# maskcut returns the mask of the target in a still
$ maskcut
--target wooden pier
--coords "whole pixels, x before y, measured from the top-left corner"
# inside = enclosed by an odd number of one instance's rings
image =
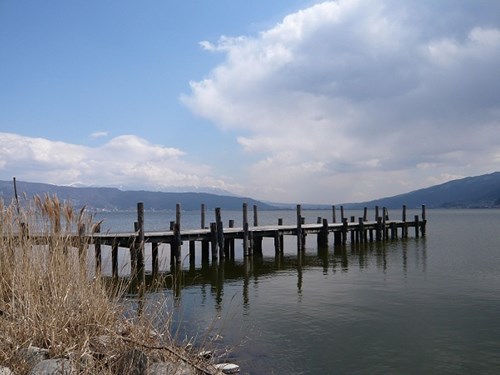
[[[340,206],[340,218],[337,219],[337,209],[332,205],[331,219],[318,217],[316,223],[304,223],[301,205],[297,205],[295,225],[284,225],[281,218],[276,225],[259,226],[257,207],[253,206],[253,225],[249,224],[247,203],[242,206],[243,226],[234,228],[234,220],[229,220],[227,227],[223,225],[220,208],[215,209],[215,222],[205,225],[205,206],[201,205],[201,225],[199,229],[181,230],[181,205],[176,205],[176,220],[170,223],[170,230],[162,232],[144,232],[144,204],[137,203],[137,221],[134,225],[134,231],[126,233],[100,233],[100,229],[97,225],[94,232],[86,237],[86,243],[94,244],[97,266],[101,265],[101,245],[109,245],[112,250],[112,274],[118,276],[118,248],[130,248],[130,253],[132,270],[144,270],[144,249],[146,243],[151,243],[152,253],[152,273],[158,272],[158,250],[161,243],[170,245],[172,263],[181,263],[181,249],[183,243],[189,243],[189,261],[195,263],[196,242],[201,242],[201,251],[202,261],[214,261],[228,257],[234,258],[235,250],[235,240],[241,240],[243,256],[251,256],[255,253],[262,253],[262,243],[264,238],[273,238],[276,254],[284,251],[284,236],[297,236],[297,249],[300,253],[305,247],[306,235],[317,234],[318,247],[328,245],[329,234],[333,233],[334,245],[340,245],[348,242],[357,243],[394,240],[408,237],[411,230],[416,237],[425,236],[426,230],[426,220],[425,205],[422,206],[421,217],[416,214],[411,221],[406,218],[406,206],[402,206],[402,215],[400,220],[390,220],[386,208],[375,207],[375,215],[373,220],[368,220],[368,209],[364,209],[362,217],[344,217],[344,209]]]

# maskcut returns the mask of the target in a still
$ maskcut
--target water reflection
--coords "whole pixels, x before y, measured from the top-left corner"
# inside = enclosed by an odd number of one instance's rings
[[[251,257],[238,259],[230,258],[215,260],[204,259],[198,267],[192,263],[186,269],[181,265],[171,264],[170,272],[164,272],[154,276],[150,274],[146,276],[146,282],[149,287],[155,289],[161,288],[171,290],[178,304],[181,300],[183,289],[188,288],[199,288],[203,305],[208,295],[212,296],[215,302],[216,309],[220,310],[224,302],[224,289],[226,284],[240,285],[244,310],[248,308],[250,297],[249,289],[252,284],[257,289],[262,279],[280,277],[280,274],[292,275],[296,274],[296,282],[297,294],[300,298],[303,293],[304,276],[309,272],[315,272],[319,269],[325,277],[332,276],[338,272],[345,274],[359,270],[364,271],[368,270],[386,273],[389,267],[400,269],[406,277],[410,266],[419,268],[422,272],[426,272],[427,255],[425,238],[411,238],[397,241],[346,244],[337,246],[320,246],[315,249],[307,248],[299,253],[282,253],[270,255],[255,254]],[[410,255],[415,258],[414,264],[409,260]]]

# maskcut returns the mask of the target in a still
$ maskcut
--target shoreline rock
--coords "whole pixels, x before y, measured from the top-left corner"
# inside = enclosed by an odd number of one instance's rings
[[[104,360],[111,373],[133,375],[161,375],[165,374],[180,375],[196,375],[201,373],[196,366],[181,359],[174,361],[162,360],[153,353],[148,353],[136,348],[131,348],[114,357],[110,356],[111,362],[106,362],[106,347],[114,341],[111,337],[103,336],[94,339],[94,349],[98,349],[90,354],[76,358],[70,354],[67,358],[49,358],[49,350],[34,346],[18,349],[19,360],[27,364],[29,375],[77,375],[82,369],[87,370],[94,368],[98,372],[98,360]],[[206,366],[206,372],[214,375],[239,372],[239,366],[225,363],[217,365],[210,365]],[[12,369],[0,365],[0,375],[13,375]],[[231,372],[226,371],[231,368]]]

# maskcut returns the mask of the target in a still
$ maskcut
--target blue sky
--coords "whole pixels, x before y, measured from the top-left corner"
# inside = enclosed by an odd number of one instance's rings
[[[424,1],[369,0],[309,1],[48,1],[4,1],[0,2],[0,178],[69,185],[114,186],[124,189],[170,190],[216,188],[259,199],[297,203],[333,203],[365,200],[405,192],[460,177],[500,170],[500,3],[494,0],[473,2],[460,0]]]

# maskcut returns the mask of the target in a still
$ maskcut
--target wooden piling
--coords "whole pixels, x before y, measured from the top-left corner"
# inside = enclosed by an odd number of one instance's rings
[[[137,232],[137,240],[135,250],[136,251],[137,269],[136,271],[143,272],[145,267],[144,256],[144,242],[145,238],[144,231],[144,202],[137,202],[137,221],[138,225]]]
[[[382,239],[382,225],[383,227],[382,219],[379,215],[377,218],[376,233],[376,241],[381,241]]]
[[[255,233],[251,233],[253,234],[253,249],[254,253],[261,255],[263,254],[263,249],[262,245],[263,241],[263,238],[264,237],[255,235]]]
[[[360,217],[358,219],[358,223],[359,239],[362,243],[366,242],[366,232],[364,228],[364,218]]]
[[[421,232],[422,236],[425,236],[426,234],[426,221],[427,223],[426,216],[426,206],[424,205],[422,205],[422,217],[421,228]]]
[[[342,228],[342,242],[344,245],[347,241],[348,226],[348,222],[347,218],[343,217],[342,220],[343,225]]]
[[[102,262],[101,247],[101,240],[99,236],[94,236],[95,238],[94,242],[95,262],[95,270],[98,275],[101,271]],[[101,228],[100,223],[97,223],[94,227],[93,231],[93,235],[99,234],[101,230]]]
[[[139,230],[139,224],[136,220],[134,223],[134,234],[130,239],[129,243],[130,259],[130,274],[132,278],[136,278],[137,274],[137,256],[138,238],[137,234]]]
[[[245,257],[251,255],[250,253],[249,240],[249,236],[248,215],[248,207],[247,203],[243,203],[243,253]]]
[[[383,239],[384,241],[388,239],[388,233],[386,224],[387,220],[386,209],[387,208],[383,207],[382,228],[383,232]]]
[[[173,240],[171,243],[171,262],[181,263],[181,248],[182,244],[181,235],[181,209],[180,204],[176,204],[176,219],[174,225],[174,235]]]
[[[257,205],[253,205],[253,226],[256,227],[258,226],[258,210]]]
[[[390,225],[390,232],[391,240],[393,240],[397,239],[397,229],[396,224],[395,222],[391,222]]]
[[[332,205],[332,223],[336,223],[336,209],[335,205]]]
[[[277,231],[275,235],[275,250],[276,250],[281,253],[283,252],[284,248],[284,236]],[[278,221],[278,226],[282,226],[283,224],[283,218],[279,218]]]
[[[302,236],[303,236],[302,231],[302,221],[301,210],[301,206],[299,203],[296,207],[297,213],[296,211],[297,217],[297,233],[296,231],[297,239],[297,250],[300,251],[302,250],[303,241]]]
[[[228,247],[229,257],[232,259],[236,258],[235,257],[235,239],[233,238],[229,238],[225,240],[228,242]],[[229,228],[234,228],[234,220],[229,220]]]
[[[202,243],[202,261],[208,261],[209,257],[209,240],[203,238]],[[206,209],[205,204],[201,204],[201,217],[200,226],[201,230],[206,228],[205,217],[205,213]]]
[[[407,214],[407,207],[408,206],[404,205],[402,207],[402,220],[403,224],[402,229],[402,238],[406,238],[408,237],[408,233]]]
[[[211,247],[212,261],[217,261],[217,252],[218,248],[217,233],[217,225],[215,222],[211,222],[213,223],[210,223],[210,237]]]
[[[282,247],[281,240],[281,236],[280,236],[278,231],[277,230],[274,234],[274,242],[275,254],[278,255],[281,251],[281,245]]]
[[[328,233],[329,235],[328,228],[328,221],[325,217],[324,219],[319,218],[322,225],[320,232],[318,232],[317,237],[318,247],[323,247],[328,246]]]
[[[13,183],[14,193],[16,204],[17,214],[20,215],[20,207],[18,193],[17,188],[16,177],[13,177]]]
[[[342,242],[342,231],[337,230],[335,231],[334,232],[334,246],[340,245]]]
[[[209,244],[210,244],[209,240],[202,240],[202,263],[208,263],[209,259]]]
[[[176,212],[175,221],[176,225],[178,225],[180,230],[181,220],[181,206],[178,202],[176,205]]]
[[[215,211],[216,215],[216,223],[217,237],[217,241],[219,252],[219,258],[222,259],[225,257],[224,246],[224,237],[223,222],[221,216],[221,209],[217,207]]]
[[[86,228],[85,224],[79,222],[78,227],[78,247],[79,255],[80,259],[84,258],[84,254],[86,246],[86,242],[85,237]]]
[[[263,241],[263,237],[261,236],[256,236],[255,233],[252,233],[252,238],[253,252],[262,255],[263,251],[262,245]],[[258,227],[258,210],[257,205],[253,205],[253,221],[254,227]]]
[[[118,243],[114,242],[112,245],[112,274],[113,278],[117,278],[118,276]]]
[[[418,238],[419,236],[420,223],[419,222],[419,216],[417,215],[414,216],[415,230],[415,237]]]
[[[350,232],[351,236],[351,243],[355,243],[356,242],[355,239],[356,233],[355,235],[355,231],[353,228]],[[353,223],[355,222],[355,216],[351,216],[350,218],[350,222]]]
[[[135,257],[137,262],[132,270],[132,277],[137,281],[138,285],[138,290],[140,294],[144,293],[145,287],[145,241],[144,218],[144,206],[143,202],[137,202],[137,220],[136,237],[134,249],[136,253]]]
[[[154,242],[151,244],[152,250],[152,270],[153,276],[156,276],[159,272],[159,261],[158,257],[159,249],[159,244],[158,242]]]

